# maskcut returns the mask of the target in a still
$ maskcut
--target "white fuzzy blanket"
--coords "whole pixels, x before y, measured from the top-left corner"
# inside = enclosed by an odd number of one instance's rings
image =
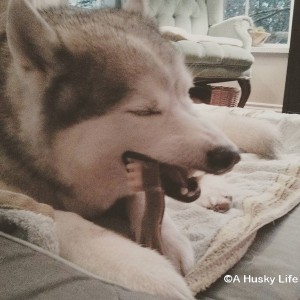
[[[257,230],[266,224],[286,214],[300,202],[300,115],[285,115],[273,112],[231,108],[232,113],[262,119],[266,119],[273,123],[282,133],[282,141],[285,148],[279,160],[268,160],[262,159],[252,154],[243,154],[241,162],[226,176],[229,182],[235,187],[233,191],[234,204],[232,209],[226,213],[222,214],[202,208],[196,204],[184,204],[172,201],[169,210],[178,227],[187,235],[192,242],[196,255],[196,267],[187,275],[186,279],[194,294],[203,291],[240,260],[254,240]],[[210,110],[228,110],[228,108],[206,106]]]
[[[233,113],[271,121],[282,132],[282,141],[285,147],[282,157],[277,160],[263,160],[252,154],[243,154],[241,162],[226,176],[229,182],[233,184],[234,207],[226,213],[222,214],[205,209],[194,203],[184,204],[177,201],[171,201],[168,209],[172,217],[180,229],[188,236],[192,243],[196,254],[196,267],[187,275],[186,279],[193,292],[197,293],[204,290],[241,259],[255,238],[257,230],[266,224],[284,215],[300,202],[300,115],[284,115],[277,113],[243,109],[205,106],[209,110],[229,110]],[[48,250],[57,253],[57,244],[53,221],[51,217],[51,209],[31,202],[24,196],[12,203],[10,199],[0,193],[0,230],[6,231],[14,228],[13,232],[17,232],[19,236]]]

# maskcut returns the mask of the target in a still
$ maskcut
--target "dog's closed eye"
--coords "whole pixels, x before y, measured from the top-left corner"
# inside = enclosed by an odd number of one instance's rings
[[[157,109],[150,108],[146,108],[144,109],[129,110],[126,112],[133,114],[137,116],[142,116],[140,117],[148,116],[161,115],[162,113],[163,112]]]

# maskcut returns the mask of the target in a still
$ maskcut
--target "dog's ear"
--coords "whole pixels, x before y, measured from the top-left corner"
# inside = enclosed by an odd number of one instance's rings
[[[124,0],[123,3],[123,9],[125,10],[134,12],[139,13],[143,15],[148,15],[148,1],[146,0]]]
[[[14,62],[17,66],[27,70],[32,70],[45,71],[55,65],[55,54],[60,47],[60,42],[56,33],[47,23],[33,6],[26,0],[10,0],[8,7],[7,22],[7,37],[9,46]]]

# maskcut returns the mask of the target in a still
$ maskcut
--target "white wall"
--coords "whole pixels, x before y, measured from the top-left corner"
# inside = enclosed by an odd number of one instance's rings
[[[284,93],[286,76],[288,57],[288,53],[272,53],[268,52],[264,53],[254,52],[255,61],[252,70],[252,77],[251,82],[252,90],[248,102],[248,106],[256,105],[264,107],[268,107],[280,110],[283,103],[283,99]]]
[[[272,48],[267,47],[254,49],[252,53],[256,59],[252,67],[251,86],[251,93],[246,105],[246,107],[270,109],[281,112],[282,108],[285,86],[288,58],[288,48]],[[233,86],[231,87],[240,88],[236,81],[234,82],[230,82],[217,84],[215,85]]]

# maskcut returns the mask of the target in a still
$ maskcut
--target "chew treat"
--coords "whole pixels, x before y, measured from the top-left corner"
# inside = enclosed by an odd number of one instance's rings
[[[158,250],[162,255],[161,227],[165,206],[164,192],[161,187],[159,173],[159,162],[149,159],[144,160],[135,158],[127,158],[126,167],[128,174],[128,181],[129,185],[135,193],[142,191],[144,192],[145,200],[145,207],[141,225],[141,237],[139,242],[144,246]]]
[[[198,183],[199,179],[198,176],[190,176],[190,170],[184,168],[177,165],[173,165],[166,163],[160,162],[150,157],[140,153],[131,151],[127,151],[123,154],[122,158],[125,165],[128,164],[130,159],[134,159],[138,161],[149,162],[154,162],[158,164],[159,171],[159,175],[156,180],[160,180],[160,184],[165,194],[170,197],[174,199],[182,202],[189,203],[197,200],[200,196],[201,191]]]

